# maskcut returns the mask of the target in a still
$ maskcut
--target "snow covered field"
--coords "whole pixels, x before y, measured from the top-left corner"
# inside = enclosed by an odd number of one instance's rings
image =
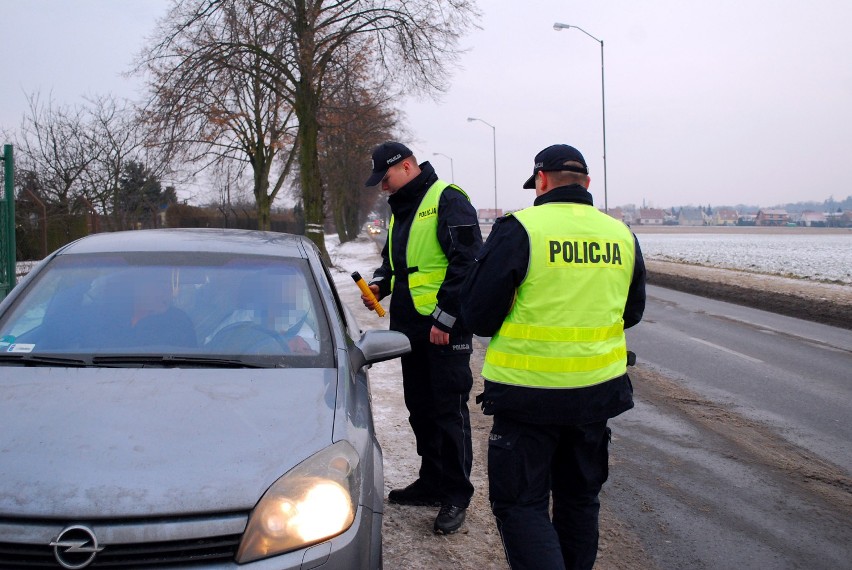
[[[852,284],[852,233],[839,234],[795,235],[743,233],[650,233],[637,233],[643,254],[647,259],[686,263],[827,282]]]

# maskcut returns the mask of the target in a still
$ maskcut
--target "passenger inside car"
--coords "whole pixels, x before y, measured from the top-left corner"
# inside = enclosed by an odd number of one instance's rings
[[[130,286],[132,290],[132,306],[129,322],[128,343],[134,346],[144,346],[161,345],[178,348],[194,348],[198,345],[194,326],[188,314],[173,305],[173,297],[177,284],[173,282],[172,273],[169,269],[150,268],[140,271],[138,277]]]

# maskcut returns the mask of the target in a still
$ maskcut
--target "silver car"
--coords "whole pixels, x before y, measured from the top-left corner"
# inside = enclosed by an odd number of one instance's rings
[[[39,264],[0,304],[0,568],[161,568],[344,569],[381,567],[383,484],[382,454],[374,432],[367,372],[369,364],[399,356],[410,350],[407,338],[393,331],[361,331],[339,297],[315,246],[302,236],[240,230],[147,230],[93,235],[63,247]]]

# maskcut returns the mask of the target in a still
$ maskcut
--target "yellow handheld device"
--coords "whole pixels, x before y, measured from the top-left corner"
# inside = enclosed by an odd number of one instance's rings
[[[375,302],[375,310],[380,317],[385,316],[385,311],[379,303],[372,291],[360,274],[357,271],[352,273],[352,277],[364,295],[371,299]]]

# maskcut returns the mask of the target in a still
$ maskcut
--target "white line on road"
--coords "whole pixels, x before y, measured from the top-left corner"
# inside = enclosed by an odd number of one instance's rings
[[[692,337],[688,337],[690,339],[703,344],[724,352],[731,354],[750,361],[756,363],[763,363],[763,361],[759,359],[748,356],[743,354],[718,345],[712,343],[698,338]]]

